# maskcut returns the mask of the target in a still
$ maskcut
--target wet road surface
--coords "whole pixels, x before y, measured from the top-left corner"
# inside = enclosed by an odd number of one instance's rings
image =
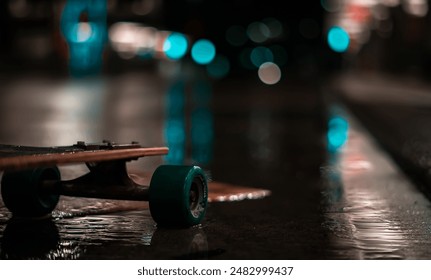
[[[5,206],[0,206],[0,257],[4,259],[429,259],[431,252],[427,247],[431,233],[430,202],[376,143],[359,122],[346,108],[331,99],[324,99],[320,87],[286,81],[270,88],[253,79],[227,79],[220,83],[197,78],[174,79],[147,72],[126,74],[105,79],[75,82],[39,77],[2,78],[0,101],[0,143],[19,145],[68,145],[80,140],[92,142],[108,139],[119,142],[139,141],[144,146],[168,145],[171,150],[169,156],[144,159],[131,163],[130,169],[150,172],[163,163],[200,164],[215,182],[229,185],[217,190],[215,197],[226,197],[238,191],[237,186],[269,190],[272,194],[256,199],[244,198],[238,201],[211,201],[203,225],[189,229],[162,229],[154,224],[145,202],[137,203],[63,197],[51,220],[27,221],[13,219]],[[81,166],[70,166],[61,171],[64,178],[73,177],[85,171]]]
[[[322,174],[326,179],[326,190],[323,197],[326,207],[324,211],[326,219],[325,224],[335,236],[332,243],[335,247],[335,252],[340,258],[357,259],[429,259],[429,252],[427,246],[431,232],[429,227],[430,219],[430,202],[381,149],[377,143],[352,115],[347,115],[347,121],[349,125],[348,139],[341,153],[335,153],[329,162],[334,163],[322,168]]]
[[[343,100],[374,136],[382,147],[399,165],[428,197],[431,197],[430,179],[431,159],[430,161],[431,148],[430,144],[431,136],[428,125],[431,119],[430,114],[431,98],[430,94],[431,86],[429,82],[411,77],[402,77],[386,74],[370,74],[353,72],[353,73],[343,75],[332,81],[332,87],[339,99]]]

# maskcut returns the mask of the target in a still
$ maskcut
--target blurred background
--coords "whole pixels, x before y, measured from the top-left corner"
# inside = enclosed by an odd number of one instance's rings
[[[318,1],[307,1],[285,7],[276,1],[265,2],[259,1],[166,1],[154,0],[132,1],[69,1],[66,6],[66,1],[3,1],[2,8],[1,36],[2,40],[2,65],[8,73],[19,67],[20,63],[26,64],[19,71],[51,71],[58,74],[65,74],[67,64],[71,73],[76,76],[94,74],[99,69],[104,74],[114,74],[133,69],[153,66],[168,61],[175,61],[179,63],[190,60],[207,67],[208,75],[214,78],[221,78],[237,72],[257,71],[258,67],[265,62],[272,62],[285,71],[301,66],[301,61],[307,61],[312,71],[317,72],[321,54],[326,53],[323,42],[324,30],[324,18],[327,12]],[[201,48],[208,51],[208,57],[201,61],[193,55],[193,46],[201,39],[205,40]],[[85,65],[76,61],[86,55],[94,58]],[[195,53],[202,53],[198,44]]]
[[[132,164],[151,172],[158,164],[197,164],[203,167],[213,180],[231,184],[221,191],[225,198],[237,185],[270,190],[272,195],[261,200],[243,194],[222,203],[210,203],[206,220],[201,227],[188,231],[166,231],[155,228],[147,210],[144,218],[124,205],[103,210],[107,203],[94,203],[91,209],[84,206],[86,200],[64,200],[52,223],[41,227],[13,225],[6,207],[0,208],[1,258],[270,258],[312,259],[335,258],[365,259],[388,258],[404,259],[429,258],[431,253],[424,245],[430,242],[431,216],[428,197],[431,169],[430,121],[431,17],[428,0],[307,0],[301,1],[251,0],[1,0],[0,5],[0,143],[42,146],[69,145],[79,141],[96,142],[106,139],[118,142],[138,141],[144,146],[169,146],[167,157],[146,159]],[[43,240],[21,242],[30,235]],[[78,171],[68,170],[63,174],[72,178]],[[43,239],[48,230],[55,241]],[[33,248],[30,244],[41,244],[42,248]]]
[[[206,65],[207,74],[215,79],[240,72],[254,73],[265,62],[274,63],[286,79],[296,74],[301,77],[311,76],[318,77],[332,70],[347,66],[369,70],[381,70],[399,73],[418,74],[425,79],[429,57],[429,25],[428,1],[424,0],[337,0],[303,1],[293,4],[287,2],[286,7],[278,1],[206,1],[202,0],[174,1],[164,0],[87,1],[61,1],[16,0],[1,2],[1,65],[3,74],[49,71],[56,74],[80,76],[91,74],[111,74],[157,65],[166,60],[179,62],[192,60],[199,64]],[[208,40],[214,53],[210,50],[206,61],[196,62],[191,49],[199,39]],[[76,62],[87,56],[87,62]]]

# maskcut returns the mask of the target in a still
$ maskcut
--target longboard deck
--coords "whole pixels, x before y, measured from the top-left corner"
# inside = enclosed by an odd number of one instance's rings
[[[17,146],[11,145],[0,145],[0,171],[27,169],[42,166],[49,166],[71,164],[77,163],[94,162],[108,161],[126,159],[135,159],[147,156],[165,155],[169,152],[167,147],[142,147],[136,143],[128,144],[113,144],[108,142],[99,144],[87,144],[83,142],[78,142],[78,144],[70,146],[46,147]]]

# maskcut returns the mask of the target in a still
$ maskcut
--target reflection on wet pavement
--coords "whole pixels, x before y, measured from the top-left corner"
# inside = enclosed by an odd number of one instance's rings
[[[76,217],[72,219],[65,219],[21,220],[12,218],[7,223],[2,231],[0,259],[64,259],[97,258],[98,250],[106,250],[106,247],[119,245],[122,250],[130,250],[129,258],[135,258],[136,254],[145,254],[146,247],[151,248],[147,251],[153,255],[154,248],[156,248],[160,258],[206,258],[208,247],[205,232],[199,227],[188,229],[163,229],[155,227],[149,214],[141,211],[129,211],[129,212],[106,215],[97,215],[89,217]],[[117,252],[113,251],[111,255],[104,257],[110,259],[118,259],[124,252]],[[87,248],[91,248],[91,253],[87,252]],[[122,259],[127,258],[123,255]]]
[[[40,146],[68,145],[79,140],[92,142],[108,138],[120,142],[128,142],[138,139],[143,146],[153,146],[168,142],[171,157],[152,157],[129,162],[130,172],[144,178],[143,183],[148,185],[152,169],[165,162],[178,164],[192,163],[207,167],[212,155],[213,128],[210,108],[211,94],[211,85],[203,81],[173,82],[161,83],[161,77],[130,74],[112,78],[108,81],[103,79],[88,79],[72,81],[61,81],[29,76],[24,83],[12,82],[3,85],[2,105],[13,110],[2,110],[0,119],[1,125],[0,142],[5,143]],[[178,229],[167,231],[157,228],[151,217],[147,202],[137,202],[83,198],[61,197],[59,204],[53,213],[52,220],[26,221],[14,219],[0,201],[0,217],[1,259],[51,259],[104,258],[201,258],[221,253],[217,250],[209,251],[204,230],[199,227],[187,230]],[[211,181],[209,185],[209,202],[236,201],[264,198],[271,194],[269,190]],[[65,181],[83,175],[87,170],[85,165],[59,167]],[[180,126],[172,126],[180,115]],[[139,84],[142,79],[146,82],[144,88]],[[190,121],[193,129],[184,125]],[[186,104],[177,100],[187,100]],[[189,93],[193,97],[188,101]],[[175,141],[182,138],[182,142]]]
[[[337,108],[338,118],[343,118],[348,124],[347,136],[342,144],[330,154],[329,164],[322,168],[322,175],[327,179],[323,193],[326,215],[325,225],[332,233],[334,250],[341,258],[358,259],[406,259],[429,258],[423,252],[412,250],[416,242],[423,242],[429,244],[430,231],[425,225],[430,223],[430,202],[412,186],[400,171],[378,147],[356,120],[343,109]],[[412,219],[422,221],[423,227],[412,227]]]
[[[157,228],[149,212],[148,201],[127,201],[87,198],[79,198],[63,196],[52,214],[52,219],[30,220],[13,218],[0,199],[0,219],[5,224],[0,224],[0,230],[3,234],[1,241],[0,259],[77,259],[90,256],[85,254],[86,247],[103,246],[107,243],[121,242],[122,246],[157,246],[157,250],[160,254],[165,253],[167,257],[173,250],[177,253],[171,258],[186,259],[204,258],[209,255],[205,232],[198,227],[191,229],[166,230]],[[209,182],[209,202],[238,201],[246,199],[261,199],[271,194],[269,190],[240,186],[219,182]],[[70,173],[81,173],[67,168],[66,176],[71,177]],[[148,174],[141,175],[148,183]]]
[[[210,204],[203,224],[195,228],[166,230],[156,226],[150,215],[147,203],[62,197],[51,222],[14,220],[5,207],[0,206],[0,259],[185,259],[189,258],[236,259],[320,259],[324,258],[351,259],[405,259],[426,258],[430,257],[431,223],[430,204],[389,160],[348,112],[339,109],[329,116],[327,125],[322,124],[322,108],[315,88],[281,86],[277,88],[258,87],[251,80],[246,86],[233,80],[219,84],[214,88],[208,83],[197,80],[181,82],[146,72],[115,76],[107,80],[74,82],[50,81],[35,77],[25,80],[9,81],[1,86],[0,109],[0,143],[42,146],[68,145],[79,140],[91,142],[107,139],[119,142],[139,141],[142,146],[169,145],[173,153],[172,157],[151,157],[129,162],[129,170],[149,180],[151,172],[163,162],[201,165],[210,177]],[[85,165],[61,168],[63,179],[74,178],[86,172]]]

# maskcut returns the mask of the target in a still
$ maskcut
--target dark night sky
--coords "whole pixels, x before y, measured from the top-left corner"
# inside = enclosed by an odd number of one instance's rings
[[[309,0],[297,1],[255,0],[238,0],[228,1],[206,0],[167,0],[165,3],[165,16],[168,27],[173,28],[183,28],[189,20],[196,19],[203,22],[208,32],[216,33],[226,29],[229,25],[236,24],[245,24],[268,17],[274,17],[288,24],[296,24],[303,18],[313,18],[319,22],[322,22],[323,12],[319,1],[313,1]]]

